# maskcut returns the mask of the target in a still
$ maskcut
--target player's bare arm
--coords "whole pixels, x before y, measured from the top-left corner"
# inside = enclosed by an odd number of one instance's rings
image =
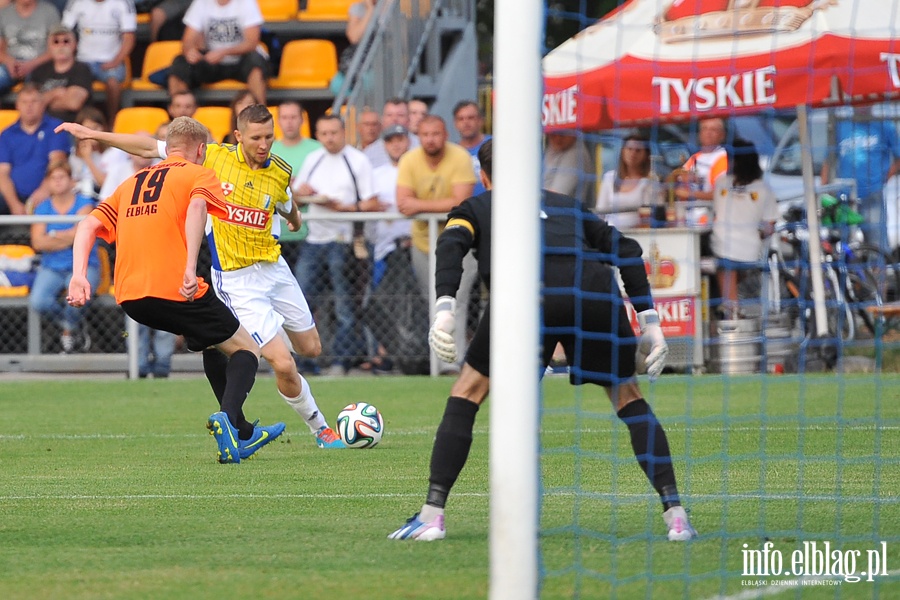
[[[207,217],[206,200],[200,196],[194,196],[188,208],[185,220],[185,235],[187,250],[187,261],[183,278],[183,283],[179,293],[189,301],[193,299],[198,289],[198,282],[196,273],[198,257]]]
[[[67,122],[56,127],[54,131],[58,133],[65,131],[69,133],[78,140],[96,140],[120,149],[130,154],[147,158],[160,158],[157,140],[148,136],[132,134],[125,134],[93,130],[77,123]]]
[[[92,290],[86,276],[90,251],[97,237],[97,233],[103,226],[100,220],[92,215],[88,215],[78,224],[72,248],[73,252],[73,268],[66,302],[75,307],[83,307],[91,298]]]

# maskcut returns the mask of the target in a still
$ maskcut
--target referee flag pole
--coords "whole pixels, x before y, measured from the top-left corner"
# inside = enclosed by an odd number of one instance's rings
[[[538,597],[538,529],[539,323],[541,140],[541,47],[543,20],[543,1],[496,0],[494,43],[494,111],[491,297],[490,502],[490,600],[526,600]]]

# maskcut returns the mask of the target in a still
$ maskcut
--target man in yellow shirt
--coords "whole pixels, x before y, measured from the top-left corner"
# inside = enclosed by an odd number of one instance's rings
[[[238,115],[237,144],[207,144],[204,165],[214,170],[221,183],[226,200],[236,206],[222,219],[208,219],[206,230],[212,261],[211,282],[217,295],[229,306],[262,349],[262,355],[273,368],[279,393],[310,427],[320,448],[344,448],[343,444],[326,422],[318,408],[307,381],[298,373],[288,345],[282,336],[286,335],[295,351],[302,356],[314,357],[321,353],[321,341],[306,300],[289,267],[282,257],[279,243],[280,221],[274,217],[276,210],[287,219],[292,230],[300,228],[300,218],[290,195],[291,166],[270,152],[274,137],[274,120],[265,105],[250,105]],[[142,136],[93,131],[76,124],[66,123],[57,128],[67,131],[79,139],[96,139],[131,153],[151,158],[166,156],[165,143]],[[211,381],[224,381],[225,364],[217,354],[204,352],[204,369]]]
[[[461,146],[448,141],[447,126],[441,117],[434,115],[426,115],[419,125],[420,147],[412,149],[402,156],[398,165],[397,188],[397,208],[403,214],[409,216],[425,213],[446,213],[472,195],[475,183],[475,176],[470,154]],[[429,257],[428,222],[415,220],[412,225],[412,260],[415,273],[424,297],[429,297]],[[463,278],[458,295],[455,334],[457,347],[465,349],[466,345],[466,335],[467,309],[472,288],[477,278],[477,264],[470,252],[464,260]],[[453,370],[457,365],[444,365],[442,371]]]

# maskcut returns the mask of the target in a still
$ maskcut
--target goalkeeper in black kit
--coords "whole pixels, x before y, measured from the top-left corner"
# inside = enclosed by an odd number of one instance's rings
[[[648,373],[652,382],[662,373],[668,349],[653,305],[640,245],[586,209],[580,200],[544,190],[541,205],[543,236],[543,307],[542,366],[548,365],[557,342],[563,345],[570,367],[570,382],[574,385],[589,383],[602,386],[620,418],[628,426],[633,450],[641,467],[660,497],[669,541],[685,541],[697,536],[681,506],[666,433],[643,397],[635,378],[636,371]],[[468,457],[476,415],[490,388],[490,305],[485,310],[466,355],[462,369],[452,388],[432,449],[428,495],[421,510],[390,535],[389,539],[429,541],[445,539],[444,508],[449,494]],[[430,345],[440,359],[453,363],[457,358],[453,335],[456,293],[462,274],[462,259],[473,248],[482,280],[490,289],[492,143],[488,140],[479,151],[482,181],[488,191],[466,200],[449,212],[447,226],[437,242],[436,317],[429,333]],[[642,330],[640,340],[635,339],[619,289],[613,265],[618,269]]]
[[[662,373],[668,349],[651,296],[640,245],[600,219],[574,198],[544,190],[540,207],[544,241],[543,264],[543,316],[542,365],[548,365],[558,341],[564,347],[570,367],[569,379],[574,386],[589,383],[602,386],[620,418],[628,427],[635,456],[662,501],[664,519],[670,541],[686,541],[697,536],[680,501],[666,434],[638,387],[635,372],[648,373],[652,382]],[[428,494],[422,509],[388,537],[395,540],[433,541],[447,537],[443,514],[447,498],[468,457],[475,417],[490,388],[490,306],[486,308],[470,345],[461,371],[451,390],[432,448]],[[462,259],[470,249],[474,249],[480,276],[489,290],[491,281],[491,195],[492,143],[488,140],[478,152],[482,181],[487,191],[464,201],[449,213],[446,228],[438,240],[435,285],[438,297],[435,318],[427,339],[440,360],[453,363],[457,358],[453,335],[456,294],[462,274]],[[635,339],[615,275],[617,267],[641,328],[640,340]]]

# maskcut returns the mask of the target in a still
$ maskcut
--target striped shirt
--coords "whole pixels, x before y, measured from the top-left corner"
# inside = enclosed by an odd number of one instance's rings
[[[722,146],[707,152],[701,151],[696,153],[684,164],[684,168],[688,170],[696,172],[697,182],[700,187],[701,191],[712,191],[718,178],[726,173],[728,168],[728,161],[727,152]]]
[[[204,166],[213,169],[221,182],[225,198],[230,204],[235,205],[224,218],[209,218],[207,225],[207,238],[212,258],[212,268],[223,271],[231,271],[247,267],[259,262],[276,262],[282,253],[277,240],[280,233],[280,222],[273,218],[277,204],[285,205],[290,198],[288,189],[291,177],[291,166],[277,155],[272,155],[261,168],[253,170],[246,161],[240,145],[220,144],[210,144],[207,148]]]

